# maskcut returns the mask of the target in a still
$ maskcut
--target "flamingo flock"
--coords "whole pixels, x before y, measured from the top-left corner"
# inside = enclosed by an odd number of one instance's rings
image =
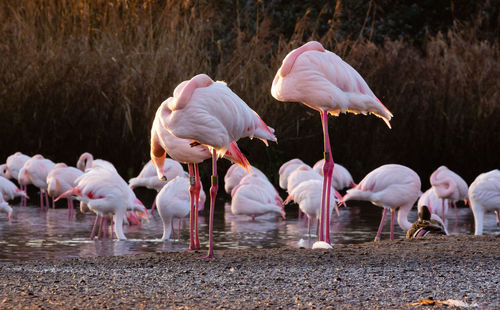
[[[318,241],[312,248],[331,248],[331,218],[339,215],[338,207],[352,200],[364,200],[384,209],[375,239],[380,241],[387,211],[391,211],[390,240],[394,240],[394,225],[396,210],[398,225],[405,231],[412,230],[411,236],[418,236],[441,226],[445,235],[448,205],[460,200],[469,203],[475,218],[475,234],[482,234],[484,213],[495,210],[500,226],[500,170],[495,170],[479,175],[470,186],[456,173],[441,165],[430,177],[431,188],[422,194],[420,176],[410,168],[395,164],[384,165],[370,172],[357,185],[346,167],[334,163],[328,128],[328,114],[338,116],[342,113],[372,114],[382,119],[390,129],[392,114],[375,95],[358,72],[334,53],[327,50],[319,42],[311,41],[292,51],[285,57],[272,82],[271,94],[276,100],[284,102],[299,102],[319,112],[321,117],[324,141],[323,159],[318,160],[312,167],[296,157],[286,162],[279,168],[279,186],[289,194],[283,202],[279,192],[263,171],[251,165],[238,147],[237,140],[248,137],[262,140],[267,146],[269,141],[277,142],[275,131],[223,81],[215,81],[203,72],[179,83],[170,96],[158,107],[151,129],[150,160],[136,177],[127,182],[121,177],[111,162],[94,158],[92,154],[86,152],[81,155],[74,167],[61,163],[55,163],[39,154],[31,157],[18,152],[8,157],[4,165],[0,165],[0,213],[6,213],[9,220],[14,212],[8,201],[19,198],[24,207],[28,198],[26,188],[31,184],[39,189],[39,206],[45,212],[49,207],[49,195],[55,201],[67,199],[69,214],[74,214],[74,200],[80,201],[80,211],[94,213],[96,217],[90,238],[116,235],[116,239],[125,240],[123,224],[139,224],[151,216],[150,212],[156,207],[163,222],[163,240],[170,239],[174,219],[190,218],[189,250],[201,249],[199,238],[198,214],[203,208],[206,197],[199,177],[199,164],[210,158],[212,171],[210,189],[208,259],[214,259],[213,225],[215,201],[220,183],[217,162],[222,157],[234,163],[224,175],[224,189],[231,197],[231,210],[233,214],[248,217],[250,222],[265,214],[286,220],[285,205],[295,202],[306,219],[310,236],[312,223],[316,222]],[[133,192],[136,187],[144,187],[156,191],[157,195],[153,206],[149,212]],[[418,225],[408,221],[408,214],[418,200],[419,213]],[[430,230],[421,227],[427,223],[434,225]],[[344,197],[338,192],[346,190]],[[187,173],[181,165],[187,165]],[[10,179],[17,181],[18,187]]]

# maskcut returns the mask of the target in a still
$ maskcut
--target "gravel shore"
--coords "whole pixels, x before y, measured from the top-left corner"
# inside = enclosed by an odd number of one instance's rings
[[[114,308],[190,308],[209,309],[214,308],[243,309],[266,308],[398,308],[423,309],[407,304],[426,298],[437,300],[456,299],[486,309],[500,309],[500,236],[474,236],[460,235],[414,240],[385,241],[374,243],[335,245],[333,250],[291,249],[293,248],[216,251],[216,260],[202,260],[205,251],[167,253],[58,260],[50,261],[43,260],[0,264],[0,308],[69,308],[73,309]]]

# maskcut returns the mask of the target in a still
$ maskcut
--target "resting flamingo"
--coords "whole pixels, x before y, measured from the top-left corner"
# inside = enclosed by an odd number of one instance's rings
[[[116,172],[116,169],[113,164],[108,161],[100,159],[94,159],[93,155],[90,153],[86,152],[82,154],[81,155],[77,162],[76,167],[82,171],[86,172],[85,171],[90,168],[99,166],[105,168],[112,170]]]
[[[37,154],[25,162],[24,167],[20,170],[20,174],[19,178],[23,180],[23,183],[26,185],[30,183],[34,185],[40,189],[40,205],[41,209],[44,209],[43,200],[43,194],[45,194],[45,199],[46,203],[45,207],[49,208],[49,202],[47,192],[48,185],[46,181],[47,180],[47,176],[50,171],[55,165],[51,160],[45,158],[41,155]],[[21,174],[23,174],[22,178],[21,178]]]
[[[76,181],[83,173],[81,170],[74,167],[69,167],[64,163],[58,163],[51,169],[47,176],[46,182],[48,186],[47,191],[48,195],[54,199],[77,185]],[[67,196],[68,211],[71,216],[74,211],[73,199]]]
[[[302,165],[306,165],[303,161],[297,158],[295,158],[288,161],[281,165],[279,171],[278,170],[279,176],[279,185],[282,189],[287,190],[288,190],[288,182],[287,184],[288,177],[295,169]]]
[[[18,188],[15,184],[6,178],[0,176],[0,196],[2,196],[5,201],[13,200],[17,197],[26,198],[28,197],[26,193]]]
[[[18,180],[19,172],[24,165],[26,161],[30,159],[30,157],[20,152],[16,152],[8,157],[6,161],[7,170],[6,173],[8,174],[7,178],[10,179],[14,179]],[[20,184],[20,189],[26,192],[27,194],[27,186]],[[27,202],[26,198],[22,198],[21,201],[21,205],[26,206]]]
[[[438,197],[436,196],[434,191],[432,187],[431,187],[421,195],[417,202],[418,212],[420,212],[423,206],[427,206],[431,214],[438,214],[439,209],[441,209],[442,204],[442,200]],[[444,214],[444,218],[446,218],[446,215],[448,211],[448,206],[449,205],[445,204]]]
[[[430,177],[430,182],[436,196],[442,199],[442,209],[441,218],[446,222],[445,211],[445,199],[447,199],[453,203],[456,212],[456,205],[456,201],[461,200],[467,202],[468,196],[468,186],[466,182],[457,174],[450,170],[445,166],[440,166],[437,170],[432,173]],[[456,214],[458,220],[458,215],[456,213]]]
[[[324,137],[324,151],[325,163],[323,167],[323,177],[319,240],[330,244],[329,227],[329,204],[332,174],[334,168],[328,131],[328,113],[336,116],[340,113],[371,113],[383,119],[390,128],[389,122],[392,116],[391,112],[380,102],[357,71],[335,54],[326,50],[319,42],[311,41],[289,53],[285,58],[272,83],[271,93],[276,100],[289,102],[293,101],[300,102],[320,112],[322,121]]]
[[[337,190],[341,190],[348,187],[352,187],[356,186],[351,175],[347,169],[341,165],[335,162],[335,167],[332,174],[332,186]],[[325,160],[321,159],[322,160],[317,161],[312,169],[322,176],[323,176],[323,168]]]
[[[234,157],[240,159],[240,163],[249,168],[249,163],[240,151],[230,143],[244,137],[259,138],[267,144],[267,140],[276,141],[273,130],[266,125],[254,110],[250,109],[224,82],[215,82],[205,74],[199,74],[188,81],[181,83],[174,92],[174,98],[161,112],[160,123],[174,135],[180,138],[192,140],[205,145],[211,149],[212,157],[212,184],[210,192],[211,201],[210,206],[209,241],[209,248],[207,258],[213,258],[213,215],[218,184],[216,159],[223,155],[229,150]],[[152,154],[155,155],[155,144],[152,143]],[[157,157],[165,156],[160,150]]]
[[[281,199],[278,199],[276,191],[272,185],[268,181],[255,176],[253,176],[234,188],[232,193],[231,210],[234,215],[246,215],[251,216],[253,221],[258,216],[271,213],[272,214],[276,214],[285,219],[285,212],[283,209]]]
[[[227,171],[224,177],[224,188],[226,193],[230,194],[235,186],[236,187],[245,176],[248,176],[248,172],[241,166],[237,164],[233,164]],[[250,166],[249,170],[251,175],[255,175],[264,179],[267,180],[267,176],[261,171],[257,167]]]
[[[496,169],[491,171],[481,174],[473,181],[469,188],[468,195],[470,200],[470,204],[473,212],[475,224],[475,235],[483,235],[483,222],[486,211],[495,211],[499,228],[500,226],[500,170]]]
[[[419,176],[411,169],[401,165],[393,164],[389,164],[379,167],[371,172],[355,187],[348,190],[342,201],[355,200],[360,200],[369,201],[375,205],[384,208],[381,221],[374,241],[379,241],[384,224],[385,217],[388,210],[391,209],[391,222],[390,239],[394,241],[394,219],[395,211],[399,208],[397,221],[401,228],[406,231],[413,225],[408,221],[407,216],[413,205],[417,199],[421,194],[421,182]]]
[[[115,171],[102,167],[95,167],[88,170],[76,180],[77,185],[59,196],[56,200],[70,196],[74,196],[78,200],[86,202],[91,210],[101,215],[101,217],[113,216],[114,226],[114,231],[118,239],[123,240],[127,239],[123,232],[123,221],[127,211],[136,211],[140,212],[147,218],[147,211],[124,180]],[[93,233],[95,229],[94,224]]]
[[[164,111],[169,111],[168,105],[177,99],[170,97],[161,104],[156,113],[151,132],[151,159],[156,168],[157,174],[159,179],[168,179],[168,175],[165,169],[166,156],[167,154],[173,159],[181,163],[187,164],[190,180],[190,188],[189,190],[191,199],[190,212],[190,243],[189,250],[195,250],[200,249],[198,226],[198,211],[203,210],[203,205],[198,205],[201,200],[205,201],[200,194],[205,195],[202,189],[202,185],[200,180],[198,164],[212,156],[207,146],[199,144],[192,143],[192,140],[179,138],[170,133],[161,121]],[[246,165],[246,158],[242,157],[238,158],[233,156],[229,149],[223,156],[229,160],[234,161],[242,165]],[[240,152],[235,142],[231,142],[230,148],[236,155]],[[182,82],[174,91],[174,95],[179,94],[181,87],[187,83]]]

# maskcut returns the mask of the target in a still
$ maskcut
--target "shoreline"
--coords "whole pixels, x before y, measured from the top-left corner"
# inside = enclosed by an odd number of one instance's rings
[[[482,309],[500,309],[500,236],[480,236],[458,235],[420,239],[373,242],[335,245],[333,251],[287,248],[239,250],[215,250],[216,260],[202,260],[207,251],[154,253],[118,256],[29,261],[12,263],[0,263],[0,306],[7,309],[34,308],[190,308],[204,309],[303,308],[419,308],[407,304],[427,298],[438,300],[454,299],[477,305]]]

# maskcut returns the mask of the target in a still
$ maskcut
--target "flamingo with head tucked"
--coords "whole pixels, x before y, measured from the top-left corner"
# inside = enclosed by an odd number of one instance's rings
[[[257,113],[248,107],[244,101],[240,98],[223,82],[215,82],[205,74],[199,74],[188,81],[181,83],[174,92],[174,98],[160,112],[160,121],[163,127],[179,138],[188,139],[207,146],[212,152],[212,184],[210,192],[211,199],[210,208],[209,239],[209,249],[207,258],[213,258],[213,215],[216,195],[218,187],[217,168],[216,162],[218,157],[223,156],[229,150],[234,158],[239,159],[240,163],[248,167],[249,163],[240,151],[234,147],[232,143],[243,137],[259,138],[267,144],[267,140],[276,141],[273,130],[264,123]],[[165,156],[161,150],[156,154],[155,150],[156,144],[152,140],[152,155],[156,157]]]
[[[26,198],[28,197],[26,193],[18,188],[15,184],[6,178],[0,176],[0,196],[2,196],[5,201],[13,200],[17,197]]]
[[[357,200],[369,201],[375,205],[384,208],[381,221],[374,241],[379,241],[384,224],[385,217],[388,210],[391,210],[391,222],[390,239],[394,241],[394,218],[396,209],[399,209],[397,221],[400,227],[406,231],[413,225],[408,221],[407,216],[413,205],[417,199],[421,194],[421,182],[419,176],[411,169],[402,165],[388,164],[380,167],[369,173],[356,187],[349,189],[342,199],[342,201]]]
[[[58,163],[51,169],[47,176],[46,181],[48,185],[47,190],[48,195],[54,198],[59,196],[77,185],[76,179],[84,173],[81,170],[74,167],[69,167],[64,163]],[[73,212],[74,208],[73,200],[71,197],[67,197],[68,209],[70,216]]]
[[[248,172],[241,166],[237,164],[233,164],[227,171],[224,177],[224,188],[226,193],[230,194],[235,186],[236,187],[245,176],[248,176]],[[250,166],[249,170],[250,174],[260,177],[266,180],[268,180],[264,173],[257,168],[252,166]]]
[[[495,211],[497,218],[497,223],[500,228],[500,170],[496,169],[491,171],[481,174],[473,181],[469,188],[468,195],[470,200],[470,204],[473,212],[475,224],[475,235],[483,235],[483,223],[486,212],[491,211]]]
[[[18,180],[19,172],[24,165],[26,161],[30,159],[30,157],[20,152],[16,152],[8,157],[6,161],[6,178],[10,179],[14,179]],[[26,192],[27,194],[27,187],[22,184],[18,184],[20,185],[20,189]],[[21,205],[22,205],[26,206],[27,202],[26,199],[28,198],[22,198],[21,201]]]
[[[47,192],[48,185],[46,179],[47,181],[47,176],[50,171],[55,165],[51,160],[45,158],[41,155],[37,154],[25,162],[24,167],[20,170],[18,178],[19,178],[19,182],[26,185],[30,183],[34,185],[40,189],[40,205],[42,209],[44,209],[43,200],[43,194],[45,194],[45,200],[46,204],[45,207],[49,208],[49,204]]]
[[[86,152],[82,154],[81,155],[78,160],[76,166],[80,170],[85,172],[87,169],[95,167],[101,167],[112,170],[116,172],[116,169],[113,164],[108,161],[100,159],[94,159],[93,155],[90,153]]]
[[[467,202],[468,198],[468,186],[466,182],[457,174],[449,169],[445,166],[441,166],[435,171],[431,174],[430,178],[430,182],[436,196],[442,199],[442,210],[441,217],[443,221],[446,221],[445,212],[445,199],[447,199],[453,203],[456,212],[456,201],[461,200]],[[458,220],[457,212],[456,215]]]
[[[311,41],[289,53],[285,58],[273,81],[271,91],[272,96],[278,100],[288,102],[293,101],[302,103],[320,112],[322,121],[324,137],[324,151],[325,163],[323,167],[323,179],[320,224],[320,233],[319,240],[330,244],[329,227],[329,204],[332,174],[334,168],[328,131],[328,114],[337,115],[348,112],[365,114],[371,113],[383,119],[390,128],[389,122],[392,116],[391,112],[380,102],[357,71],[335,54],[325,49],[319,42]]]

